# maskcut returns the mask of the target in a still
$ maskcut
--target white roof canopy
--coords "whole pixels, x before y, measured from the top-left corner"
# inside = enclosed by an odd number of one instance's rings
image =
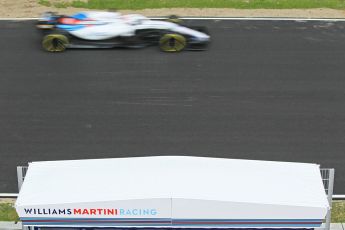
[[[125,214],[111,217],[116,218],[145,218],[168,219],[174,226],[173,220],[212,220],[216,219],[229,220],[239,219],[272,220],[318,220],[318,224],[324,217],[329,207],[323,186],[318,164],[226,159],[214,158],[174,156],[161,156],[159,157],[149,157],[85,160],[34,162],[29,164],[29,168],[23,185],[16,203],[17,210],[22,219],[29,218],[63,217],[94,218],[105,217],[100,211],[96,213],[90,213],[90,208],[123,208],[129,215]],[[45,214],[39,214],[44,208],[48,209],[62,208],[71,209],[72,214],[67,215],[51,213]],[[141,212],[147,209],[154,210],[155,214],[145,216]],[[75,208],[87,209],[84,215],[74,212]],[[24,208],[36,208],[37,213],[28,213]],[[129,213],[134,210],[140,214]],[[183,221],[178,223],[185,227]],[[207,227],[218,227],[211,224]]]

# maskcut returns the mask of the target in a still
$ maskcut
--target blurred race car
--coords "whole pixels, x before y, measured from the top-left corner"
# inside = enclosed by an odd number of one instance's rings
[[[182,25],[177,17],[172,17],[167,20],[152,20],[142,15],[134,14],[122,15],[116,12],[100,12],[93,11],[89,12],[82,12],[69,16],[59,15],[49,12],[44,14],[37,24],[37,28],[41,29],[44,33],[44,37],[42,43],[43,48],[47,51],[54,52],[61,52],[68,48],[114,48],[118,47],[131,48],[140,48],[152,45],[158,45],[162,51],[171,52],[178,52],[184,50],[205,50],[210,41],[210,36],[205,27],[188,26]]]

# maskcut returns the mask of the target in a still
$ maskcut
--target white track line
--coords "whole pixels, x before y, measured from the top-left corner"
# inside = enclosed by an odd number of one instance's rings
[[[183,17],[180,19],[199,20],[244,20],[263,21],[345,21],[345,18],[287,18],[269,17]]]
[[[335,199],[345,199],[345,195],[333,195],[332,198]]]
[[[6,197],[7,198],[16,198],[18,195],[18,193],[0,193],[0,198]],[[333,195],[333,197],[331,198],[336,199],[345,199],[345,195],[341,195],[342,194],[338,195]]]
[[[16,193],[0,193],[0,199],[2,197],[11,198],[15,198],[19,195]]]
[[[286,17],[288,18],[272,17],[181,17],[181,19],[190,20],[242,20],[263,21],[330,21],[337,22],[337,21],[341,22],[345,21],[345,18],[292,18]],[[41,18],[0,18],[0,21],[20,21],[33,20],[37,20]],[[152,19],[166,19],[166,17],[149,17]]]
[[[33,20],[37,20],[41,18],[0,18],[1,21],[18,21]]]

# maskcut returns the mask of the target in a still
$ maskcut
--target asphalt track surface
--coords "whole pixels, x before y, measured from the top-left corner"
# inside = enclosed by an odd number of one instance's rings
[[[0,192],[17,192],[16,177],[16,166],[32,161],[46,160],[161,155],[189,155],[236,158],[308,162],[320,163],[322,167],[336,167],[335,194],[345,194],[345,22],[261,21],[211,21],[192,21],[191,23],[208,26],[213,36],[213,42],[208,52],[185,52],[177,54],[162,53],[155,47],[136,50],[72,50],[59,54],[45,53],[40,47],[40,35],[33,29],[33,22],[22,22],[4,21],[0,22],[0,178]]]

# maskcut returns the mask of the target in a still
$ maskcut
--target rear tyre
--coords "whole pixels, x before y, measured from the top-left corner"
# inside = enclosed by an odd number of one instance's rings
[[[183,50],[186,46],[187,42],[185,37],[179,34],[165,34],[160,38],[159,45],[160,49],[165,52],[179,52]]]
[[[167,21],[177,24],[182,24],[183,23],[182,19],[181,19],[176,15],[170,15],[167,19]]]
[[[68,38],[64,35],[60,34],[49,34],[44,37],[42,42],[42,46],[46,51],[51,52],[62,52],[66,49],[69,42]]]

